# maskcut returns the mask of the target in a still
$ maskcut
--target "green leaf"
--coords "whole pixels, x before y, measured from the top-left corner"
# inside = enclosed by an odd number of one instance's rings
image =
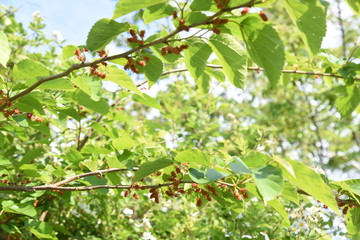
[[[27,79],[31,78],[44,76],[49,75],[49,71],[48,70],[45,66],[38,62],[28,59],[23,59],[15,65],[13,71],[13,75],[15,79]]]
[[[142,97],[136,94],[133,94],[132,97],[133,100],[141,103],[147,106],[157,109],[161,112],[163,112],[163,108],[162,107],[157,101],[157,100],[148,95],[143,93],[143,95]]]
[[[258,189],[264,200],[265,201],[269,201],[275,199],[276,197],[280,195],[283,189],[284,180],[282,176],[282,172],[281,169],[273,167],[274,166],[268,165],[267,166],[253,170],[253,177],[255,181],[255,183]]]
[[[106,80],[111,81],[117,84],[122,87],[127,89],[141,96],[144,96],[136,86],[130,76],[124,71],[120,69],[115,66],[108,66],[108,73],[106,79]]]
[[[230,166],[231,170],[237,174],[247,174],[252,173],[241,159],[237,158],[234,158],[234,161],[230,163],[229,168]]]
[[[290,221],[287,212],[285,208],[282,204],[279,199],[274,199],[272,200],[267,202],[269,206],[270,206],[276,211],[283,217],[282,224],[285,228],[289,228],[290,226]]]
[[[297,193],[297,189],[293,185],[288,182],[285,182],[284,185],[283,190],[281,196],[290,201],[291,201],[299,206],[299,194]]]
[[[196,11],[205,11],[210,9],[211,5],[211,1],[197,0],[195,0],[191,3],[190,8],[191,10]]]
[[[330,188],[324,181],[319,174],[304,164],[300,162],[289,159],[287,160],[292,166],[296,175],[295,177],[284,168],[281,166],[283,170],[283,175],[287,180],[307,193],[323,203],[331,208],[337,213],[339,213],[337,203],[333,194]]]
[[[62,52],[63,58],[66,59],[70,58],[71,57],[75,56],[75,52],[77,48],[78,49],[79,48],[73,45],[68,45],[64,47],[63,46]]]
[[[309,52],[312,56],[318,53],[322,43],[323,38],[326,33],[326,25],[327,3],[325,7],[324,1],[312,0],[284,0],[285,5],[286,9],[292,20],[297,26],[300,31],[303,40]]]
[[[256,152],[252,152],[246,157],[242,158],[242,160],[245,164],[247,167],[252,168],[257,167],[262,167],[266,165],[272,159],[269,156],[262,153]]]
[[[336,90],[336,92],[341,95],[337,97],[336,102],[336,106],[339,112],[343,118],[349,116],[356,108],[359,105],[360,101],[360,88],[355,84],[350,85],[352,86],[339,86]]]
[[[145,9],[142,16],[145,24],[148,24],[153,21],[158,19],[170,16],[174,13],[173,12],[177,10],[176,8],[166,3],[161,3],[149,7]]]
[[[107,101],[103,98],[102,97],[99,101],[95,101],[90,98],[89,95],[88,95],[79,89],[77,89],[74,93],[72,99],[75,101],[79,104],[87,108],[99,113],[103,115],[105,115],[107,114],[109,110],[109,106]]]
[[[37,213],[36,212],[35,208],[29,203],[21,203],[23,204],[15,203],[10,200],[4,200],[6,201],[2,201],[3,210],[7,212],[10,212],[18,214],[25,215],[31,217],[35,217]]]
[[[350,234],[359,236],[360,230],[360,208],[358,207],[356,207],[352,209],[349,209],[348,213],[345,216],[346,224],[349,235]],[[359,239],[354,236],[353,240],[356,240]]]
[[[128,30],[130,26],[128,23],[120,23],[113,20],[111,19],[105,18],[97,21],[92,27],[89,33],[87,38],[86,45],[89,50],[94,51],[102,50],[119,34]],[[120,3],[122,2],[124,1],[120,1]]]
[[[43,221],[38,221],[32,220],[29,225],[28,227],[31,233],[35,235],[38,239],[44,240],[46,239],[53,240],[57,239],[55,235],[55,233],[52,228],[51,225]]]
[[[117,149],[115,150],[121,151],[119,150],[129,149],[133,147],[138,145],[138,143],[133,140],[130,136],[122,136],[122,137],[115,139],[112,142],[113,146]]]
[[[211,78],[208,74],[204,73],[199,77],[199,78],[195,80],[196,84],[200,90],[203,94],[207,94],[209,92],[211,83]]]
[[[240,28],[248,50],[252,60],[259,66],[264,68],[266,74],[269,79],[271,87],[275,87],[280,78],[281,72],[284,64],[285,56],[284,47],[282,42],[277,32],[273,29],[272,25],[266,23],[262,21],[259,17],[255,16],[250,16],[243,20],[240,24]]]
[[[135,182],[140,180],[147,176],[160,170],[168,166],[173,164],[173,161],[163,158],[159,159],[156,159],[158,160],[151,162],[147,162],[143,164],[140,166],[138,171],[136,171],[133,181]]]
[[[184,50],[184,57],[186,66],[190,73],[192,77],[196,82],[204,75],[204,71],[206,66],[206,64],[212,52],[212,50],[210,46],[203,41],[201,40],[189,40],[188,42],[187,40],[188,47],[189,45],[188,49]]]
[[[73,85],[69,79],[64,78],[61,78],[49,81],[48,81],[40,85],[37,89],[49,89],[56,90],[71,91],[75,91],[75,89]]]
[[[23,96],[25,97],[20,98],[18,102],[15,104],[13,106],[23,112],[28,112],[33,113],[35,109],[39,114],[43,115],[45,113],[40,102],[30,94],[28,95]]]
[[[206,172],[198,170],[193,168],[189,168],[189,171],[191,179],[195,182],[200,184],[204,184],[209,182],[209,180],[206,176]]]
[[[88,159],[86,160],[81,162],[81,164],[82,164],[87,167],[90,171],[96,171],[98,169],[98,165],[97,160],[92,160]]]
[[[8,39],[3,31],[0,31],[0,64],[6,67],[6,65],[10,57],[10,53],[11,51],[10,46],[8,40]]]
[[[206,176],[209,180],[214,181],[215,181],[219,179],[224,178],[230,175],[230,173],[226,171],[227,172],[223,171],[217,170],[211,168],[210,170],[209,168],[206,174]]]
[[[124,15],[143,8],[146,8],[153,5],[160,3],[166,2],[169,0],[120,0],[117,4],[114,12],[112,18],[115,19]]]
[[[226,34],[221,34],[211,38],[209,41],[211,47],[217,56],[220,62],[223,67],[224,72],[228,78],[231,83],[235,86],[239,88],[244,88],[245,82],[247,75],[247,58],[246,53],[239,42],[234,38],[230,35]]]
[[[72,77],[71,82],[77,86],[79,88],[85,93],[90,96],[91,99],[95,101],[99,101],[101,96],[100,91],[102,87],[102,81],[93,77],[87,76],[78,76],[80,77],[73,78]]]
[[[176,161],[180,162],[191,163],[195,163],[207,166],[211,166],[211,162],[209,156],[206,154],[197,149],[190,149],[178,153],[175,158]]]
[[[355,14],[360,15],[360,1],[358,0],[345,0],[350,7],[354,12]]]
[[[150,58],[150,62],[149,60],[146,64],[147,65],[141,68],[142,72],[144,73],[148,83],[149,87],[150,87],[155,84],[162,74],[163,70],[163,63],[160,59],[155,56],[151,54],[146,53],[141,55]]]

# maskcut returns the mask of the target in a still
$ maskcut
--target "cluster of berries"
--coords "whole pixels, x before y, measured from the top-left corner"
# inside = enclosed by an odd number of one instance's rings
[[[88,49],[84,48],[82,50],[78,49],[76,49],[74,54],[76,55],[79,61],[84,62],[85,60],[85,56],[83,52],[88,52]]]
[[[18,185],[17,183],[14,183],[8,180],[9,179],[3,179],[9,176],[6,174],[2,174],[1,176],[2,180],[1,178],[1,183],[11,185]],[[21,185],[21,186],[24,185],[28,184],[32,182],[31,180],[24,180],[22,181],[21,181],[19,185]]]
[[[130,28],[129,33],[131,34],[132,38],[128,38],[127,41],[130,43],[139,43],[139,45],[143,45],[144,44],[144,40],[143,39],[145,35],[145,30],[141,30],[138,35],[132,28],[131,30]],[[138,37],[138,36],[142,39],[140,41]]]
[[[11,116],[15,114],[22,114],[21,110],[20,112],[19,109],[16,108],[14,109],[3,110],[4,117],[7,118],[10,116]]]
[[[229,22],[229,20],[227,19],[216,18],[215,20],[211,21],[212,26],[213,24],[212,30],[215,34],[219,34],[221,33],[220,29],[217,28],[217,26],[225,24]]]
[[[106,78],[106,74],[105,72],[101,72],[98,70],[99,66],[99,65],[96,64],[96,65],[91,66],[90,68],[90,72],[92,76],[97,76],[103,79]],[[107,63],[105,62],[101,62],[102,65],[107,66]]]
[[[262,11],[261,11],[258,13],[261,19],[266,22],[267,20],[268,22],[268,18],[266,14]],[[250,7],[246,7],[242,10],[241,15],[244,15],[248,13],[250,9]]]
[[[346,215],[350,207],[350,209],[353,209],[355,206],[351,204],[342,203],[338,203],[339,208],[340,207],[345,207],[342,209],[342,213],[345,215]]]
[[[127,58],[128,61],[127,62],[124,67],[125,70],[129,69],[133,72],[135,73],[139,73],[140,72],[139,67],[143,67],[146,66],[147,62],[151,61],[150,60],[150,58],[145,56],[146,57],[140,58],[137,60],[135,60],[131,57]]]
[[[31,113],[27,113],[26,116],[27,114],[27,119],[28,117],[31,121],[35,121],[42,122],[44,121],[41,117],[37,117]]]
[[[171,54],[171,53],[175,54],[179,54],[184,50],[188,48],[188,46],[189,45],[185,44],[183,45],[182,45],[178,47],[166,46],[162,48],[161,49],[161,53],[164,57],[167,54]]]
[[[245,188],[240,188],[240,192],[239,193],[239,189],[235,188],[234,191],[231,189],[229,189],[230,193],[234,195],[236,199],[237,198],[239,200],[241,200],[245,198],[248,198],[247,191]]]
[[[10,100],[7,95],[4,94],[3,90],[0,90],[0,94],[2,95],[2,99],[0,99],[0,105],[4,104],[5,102],[7,106],[8,107],[12,105],[12,104]]]
[[[226,8],[226,7],[228,4],[229,0],[215,0],[215,3],[218,5],[216,5],[218,9],[222,9]]]

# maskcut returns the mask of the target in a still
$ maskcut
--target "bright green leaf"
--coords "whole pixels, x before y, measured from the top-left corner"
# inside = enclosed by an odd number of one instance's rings
[[[40,85],[37,89],[49,89],[56,90],[71,91],[75,91],[75,89],[73,85],[69,79],[64,78],[61,78],[49,81],[48,81]]]
[[[209,44],[219,59],[221,64],[223,67],[224,72],[227,76],[230,82],[235,86],[239,88],[244,88],[245,82],[247,75],[247,56],[245,51],[237,40],[230,35],[226,34],[223,34],[213,37],[209,40]]]
[[[279,199],[274,199],[272,200],[267,202],[269,206],[270,206],[276,211],[283,217],[282,224],[285,228],[289,228],[290,226],[290,221],[286,210],[282,203],[281,203]]]
[[[275,87],[280,78],[281,72],[284,64],[285,56],[284,47],[282,42],[278,34],[271,25],[262,21],[259,17],[255,16],[248,17],[240,23],[240,28],[248,50],[252,60],[259,66],[264,68],[266,74],[269,79],[271,87]]]
[[[8,39],[3,31],[0,31],[0,64],[6,67],[6,65],[9,59],[11,50],[10,47],[8,40]]]
[[[241,159],[237,158],[234,158],[234,161],[230,163],[229,168],[230,166],[231,170],[237,174],[247,174],[252,173]]]
[[[147,176],[160,170],[168,166],[173,164],[173,161],[163,158],[159,159],[156,159],[158,160],[151,162],[147,162],[143,164],[140,166],[138,171],[136,171],[133,181],[135,182],[140,180]]]
[[[117,84],[122,87],[127,89],[141,96],[142,96],[142,94],[139,89],[138,89],[129,75],[124,71],[120,69],[115,66],[109,66],[107,71],[108,71],[107,77],[106,80],[111,81]]]
[[[122,136],[122,137],[115,139],[112,142],[113,145],[118,151],[126,149],[129,149],[139,144],[133,140],[130,136]]]
[[[209,182],[209,180],[206,176],[206,172],[201,171],[193,168],[189,168],[189,171],[191,179],[195,182],[200,184],[204,184]]]
[[[91,29],[88,35],[86,43],[87,48],[93,51],[103,50],[117,35],[128,30],[130,26],[128,23],[120,23],[110,19],[106,18],[102,19],[101,19],[94,24]],[[120,1],[120,3],[122,2],[124,1]]]
[[[341,86],[336,89],[337,93],[341,95],[337,97],[336,102],[336,106],[338,110],[342,117],[346,117],[350,115],[356,108],[360,103],[360,88],[355,84],[350,85],[352,86]]]
[[[273,167],[274,166],[268,165],[267,166],[253,170],[253,177],[255,181],[255,183],[258,189],[264,200],[265,201],[269,201],[275,199],[276,197],[280,195],[283,189],[284,180],[282,176],[282,172],[281,169]]]
[[[190,149],[178,153],[175,158],[176,161],[180,162],[191,163],[195,163],[207,166],[211,166],[211,162],[209,156],[206,154],[197,149]]]
[[[333,209],[337,213],[339,213],[338,207],[334,196],[330,188],[324,181],[319,174],[304,164],[300,162],[288,159],[287,161],[291,164],[297,177],[292,176],[284,167],[283,170],[283,176],[293,184],[323,203]]]
[[[15,65],[13,71],[13,75],[15,79],[27,79],[31,78],[44,76],[49,75],[49,71],[48,70],[45,66],[38,62],[28,59],[23,59]]]
[[[324,1],[312,0],[284,0],[285,5],[286,9],[292,20],[297,26],[300,31],[303,40],[309,52],[312,56],[316,54],[319,50],[321,46],[322,40],[326,33],[326,29],[327,3],[325,6]]]
[[[145,23],[146,24],[148,24],[153,21],[162,18],[167,17],[172,15],[174,11],[178,10],[177,9],[170,5],[166,3],[161,3],[149,7],[145,9],[143,14],[142,16]]]
[[[94,171],[98,170],[98,165],[97,160],[92,160],[88,159],[86,160],[81,162],[81,164],[82,164],[87,167],[90,171]]]
[[[145,54],[141,55],[144,57],[148,57],[150,59],[142,69],[143,74],[144,73],[148,83],[149,87],[150,87],[155,84],[162,74],[163,70],[163,63],[160,59],[155,56],[154,55],[145,53]]]
[[[193,78],[196,82],[203,76],[206,65],[209,58],[212,52],[212,50],[210,46],[203,41],[201,40],[190,40],[192,41],[187,41],[188,47],[189,45],[188,49],[184,50],[184,57],[186,66],[190,73]]]
[[[112,18],[115,19],[124,15],[135,11],[144,8],[160,3],[166,2],[169,0],[119,0],[119,1],[117,4],[114,12]]]
[[[80,77],[72,78],[71,81],[74,84],[85,93],[90,96],[91,99],[95,101],[99,101],[101,96],[100,91],[102,87],[102,81],[89,76],[78,76]]]
[[[98,101],[95,101],[90,98],[91,97],[79,89],[77,89],[74,93],[72,99],[81,105],[85,107],[101,114],[105,115],[107,114],[109,110],[109,106],[107,102],[104,98],[102,98]]]
[[[73,45],[68,45],[64,47],[63,46],[62,52],[62,56],[63,54],[64,59],[68,59],[69,58],[75,56],[75,52],[77,48],[78,49],[79,48]]]
[[[191,10],[196,11],[205,11],[210,9],[211,5],[211,1],[197,0],[195,0],[191,3],[190,8]]]
[[[141,103],[147,106],[160,110],[162,112],[163,112],[163,108],[162,107],[157,101],[157,100],[148,95],[143,93],[143,95],[142,97],[136,94],[133,94],[132,97],[133,100]]]
[[[224,178],[230,175],[230,173],[224,171],[216,170],[211,168],[210,170],[209,168],[206,174],[206,176],[209,180],[214,181],[218,180],[219,179]]]

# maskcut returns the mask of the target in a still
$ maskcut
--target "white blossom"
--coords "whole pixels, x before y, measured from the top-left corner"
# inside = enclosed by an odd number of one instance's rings
[[[61,32],[56,30],[54,30],[53,33],[53,37],[54,37],[56,41],[60,42],[64,40],[64,39]]]
[[[151,232],[144,232],[142,236],[142,239],[145,240],[156,240],[157,238],[152,235]]]
[[[41,12],[39,11],[37,11],[33,13],[32,16],[35,21],[42,21],[43,19],[41,15]]]
[[[129,217],[133,215],[133,210],[129,208],[125,208],[123,211],[124,214]]]

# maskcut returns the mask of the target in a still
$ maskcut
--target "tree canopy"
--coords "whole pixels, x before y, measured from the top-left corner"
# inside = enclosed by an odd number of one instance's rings
[[[357,0],[346,0],[354,15],[343,17],[341,0],[119,0],[114,8],[113,15],[99,20],[91,27],[83,45],[77,46],[60,39],[47,37],[43,32],[47,21],[37,12],[27,28],[16,20],[16,8],[4,5],[0,10],[0,111],[0,197],[0,239],[355,239],[360,239],[360,45],[358,41],[360,6]],[[323,40],[329,26],[339,26],[342,44],[335,48],[322,48]],[[117,46],[120,53],[112,54],[109,44]]]

